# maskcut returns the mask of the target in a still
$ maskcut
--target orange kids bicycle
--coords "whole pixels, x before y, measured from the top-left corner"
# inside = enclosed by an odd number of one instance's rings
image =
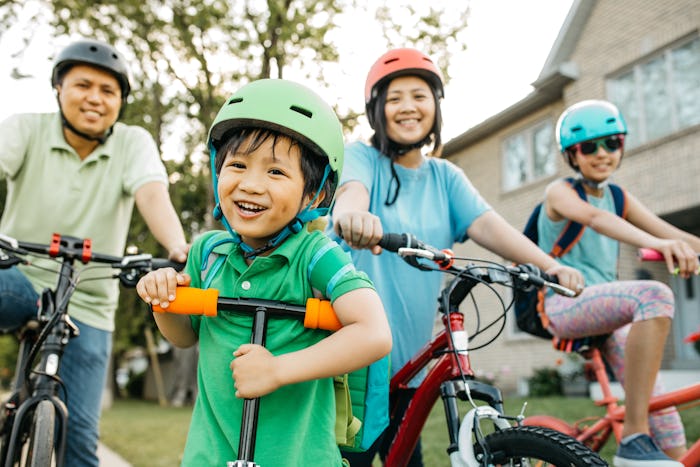
[[[497,294],[494,284],[525,288],[545,285],[566,291],[531,265],[509,266],[486,262],[457,266],[453,255],[424,244],[409,234],[386,234],[380,244],[384,249],[398,253],[412,266],[434,273],[446,273],[452,276],[439,296],[439,308],[444,326],[424,348],[391,379],[390,392],[403,387],[421,371],[427,370],[427,375],[416,391],[390,447],[385,463],[386,467],[402,467],[406,465],[434,404],[441,398],[445,412],[449,442],[445,449],[452,467],[556,465],[581,467],[607,465],[598,455],[573,438],[548,428],[521,426],[522,415],[508,416],[504,413],[502,393],[498,388],[477,379],[469,357],[470,337],[464,327],[464,316],[458,307],[476,286],[487,286]],[[334,330],[341,326],[329,305],[320,306],[312,300],[305,307],[275,303],[218,297],[216,290],[180,289],[167,312],[197,313],[215,317],[218,310],[249,311],[258,315],[257,323],[264,323],[266,314],[297,314],[306,326]],[[245,400],[238,455],[240,459],[228,463],[229,467],[253,466],[257,407],[258,400]],[[458,401],[467,401],[466,414],[461,418]],[[254,325],[252,341],[265,333]]]
[[[612,435],[618,444],[620,440],[625,416],[625,406],[618,404],[618,399],[613,393],[605,364],[598,346],[604,340],[600,336],[588,338],[568,340],[558,339],[552,340],[556,349],[566,352],[576,352],[584,358],[587,366],[600,386],[602,398],[593,402],[599,406],[605,407],[605,414],[600,417],[587,417],[571,424],[556,417],[545,415],[527,416],[523,421],[524,425],[547,427],[576,438],[596,452],[600,451]],[[700,380],[698,382],[682,388],[652,397],[649,404],[648,413],[674,406],[680,411],[700,404]],[[679,461],[686,467],[700,467],[700,439],[697,439]],[[658,252],[641,249],[639,258],[649,261],[660,261]],[[700,341],[700,331],[686,337],[686,342]]]

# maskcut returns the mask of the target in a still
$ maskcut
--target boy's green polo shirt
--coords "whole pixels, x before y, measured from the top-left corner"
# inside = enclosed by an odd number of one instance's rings
[[[0,124],[0,177],[7,180],[8,193],[0,225],[0,232],[24,241],[48,244],[53,233],[91,239],[93,251],[118,256],[123,255],[134,204],[134,193],[145,183],[156,181],[167,184],[167,176],[154,141],[147,131],[139,127],[117,123],[105,144],[100,145],[83,161],[64,139],[59,113],[45,114],[20,114],[10,117]],[[118,298],[118,281],[112,279],[83,281],[78,286],[69,306],[70,315],[87,324],[103,330],[113,330],[113,320]],[[21,267],[22,271],[30,280],[38,292],[47,287],[55,287],[57,263],[46,260],[34,261],[48,267],[49,271],[33,267]],[[110,277],[110,270],[103,269],[86,273],[81,277]]]
[[[246,264],[239,247],[229,243],[216,248],[216,253],[228,256],[210,285],[226,297],[267,299],[301,305],[314,295],[312,287],[333,300],[351,290],[373,287],[366,275],[355,270],[348,255],[320,231],[310,233],[305,230],[292,236],[268,256],[256,258],[250,266]],[[198,396],[195,404],[182,466],[225,465],[226,461],[236,460],[242,412],[242,400],[235,398],[230,366],[233,352],[242,344],[250,342],[252,318],[249,314],[222,312],[215,318],[193,317],[192,324],[199,337]],[[273,393],[261,398],[255,455],[256,462],[262,466],[293,467],[305,465],[340,466],[341,460],[335,437],[335,402],[332,380],[327,378],[282,387]],[[327,331],[304,329],[302,321],[291,318],[272,318],[268,325],[266,346],[275,356],[311,346],[328,335]],[[192,287],[201,286],[202,247],[207,238],[217,232],[210,232],[195,240],[191,249],[186,270],[192,277]],[[309,265],[313,262],[313,279],[308,276]]]

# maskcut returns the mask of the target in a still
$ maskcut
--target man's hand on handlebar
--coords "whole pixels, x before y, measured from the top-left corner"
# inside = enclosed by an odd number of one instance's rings
[[[351,248],[358,249],[370,249],[373,254],[380,254],[382,249],[378,244],[382,238],[383,232],[382,224],[378,217],[366,211],[352,211],[339,214],[334,220],[334,230]]]

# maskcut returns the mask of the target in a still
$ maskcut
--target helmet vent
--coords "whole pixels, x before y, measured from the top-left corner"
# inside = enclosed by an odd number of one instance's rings
[[[583,127],[579,125],[579,126],[572,127],[571,130],[573,132],[578,132],[583,130]]]
[[[290,110],[297,112],[305,116],[310,119],[311,119],[313,114],[309,111],[306,109],[301,108],[297,106],[292,105],[291,107],[290,105]]]
[[[385,64],[389,64],[395,62],[399,60],[398,58],[391,58],[387,60],[383,63]]]
[[[239,103],[243,101],[243,98],[237,97],[239,98],[234,98],[229,101],[228,104],[229,105]]]
[[[606,118],[606,123],[611,124],[611,123],[615,123],[616,119],[617,118],[611,117],[607,119]]]

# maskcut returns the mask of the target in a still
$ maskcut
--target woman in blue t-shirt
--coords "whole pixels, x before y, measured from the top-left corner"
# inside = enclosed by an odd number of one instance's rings
[[[404,263],[396,254],[381,254],[378,244],[384,232],[409,232],[437,248],[447,248],[471,238],[484,247],[507,259],[520,263],[532,263],[558,277],[561,284],[572,289],[583,288],[583,277],[575,269],[561,266],[510,225],[484,201],[460,168],[446,160],[424,154],[423,149],[432,144],[432,153],[437,154],[441,147],[441,124],[440,101],[444,93],[441,73],[429,57],[417,50],[404,48],[392,50],[381,56],[370,69],[365,86],[366,113],[374,132],[370,145],[358,141],[346,147],[345,164],[329,229],[331,233],[342,237],[351,250],[355,266],[370,276],[383,302],[392,328],[393,344],[391,355],[392,372],[396,373],[431,337],[442,276],[438,274],[426,274]],[[390,440],[415,389],[410,388],[391,395],[391,423],[384,437],[365,453],[343,453],[353,467],[369,466],[377,451],[384,458]],[[422,466],[419,442],[409,466]],[[414,387],[420,383],[420,378],[414,378]]]

